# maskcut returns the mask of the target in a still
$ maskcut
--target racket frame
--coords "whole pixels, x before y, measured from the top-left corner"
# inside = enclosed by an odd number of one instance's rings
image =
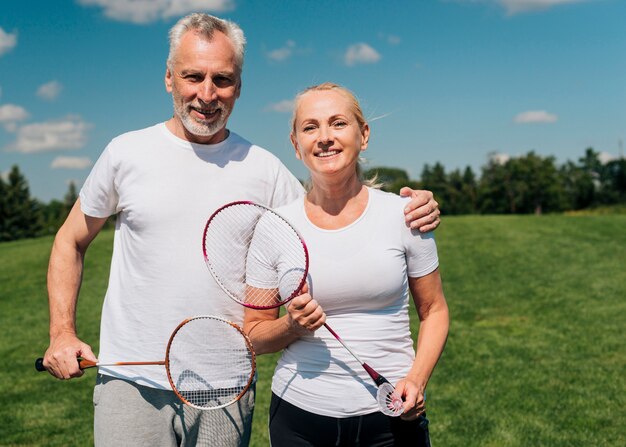
[[[211,274],[221,289],[232,299],[245,307],[257,310],[265,310],[279,307],[287,303],[299,295],[307,280],[309,268],[309,254],[307,245],[302,236],[290,222],[281,215],[270,208],[252,201],[239,200],[231,202],[224,205],[217,209],[208,219],[203,232],[202,245],[203,257]],[[229,289],[223,282],[216,273],[213,268],[207,252],[207,235],[211,222],[224,210],[231,207],[241,205],[254,206],[272,214],[286,223],[298,237],[303,249],[304,257],[303,275],[298,285],[290,296],[278,302],[267,305],[257,305],[246,302],[233,295]]]
[[[165,362],[164,363],[168,380],[173,391],[180,400],[187,405],[202,410],[213,410],[223,408],[233,404],[240,400],[247,392],[254,381],[256,370],[256,355],[251,342],[249,338],[238,325],[228,320],[212,315],[200,315],[192,317],[186,319],[178,325],[171,335],[167,345]],[[174,378],[171,376],[170,367],[170,351],[172,343],[177,333],[187,324],[192,321],[199,319],[212,319],[220,321],[229,325],[238,331],[243,338],[248,349],[251,355],[251,368],[247,383],[235,399],[219,405],[209,407],[197,405],[191,402],[180,393],[174,382]]]

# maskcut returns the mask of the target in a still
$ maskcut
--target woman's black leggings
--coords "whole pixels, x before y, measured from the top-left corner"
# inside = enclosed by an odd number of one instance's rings
[[[399,418],[389,417],[377,412],[361,416],[342,418],[337,418],[318,415],[301,409],[272,394],[269,419],[270,442],[272,447],[298,447],[311,446],[328,447],[339,446],[378,447],[397,446],[430,447],[430,443],[427,425],[424,420],[406,421]]]

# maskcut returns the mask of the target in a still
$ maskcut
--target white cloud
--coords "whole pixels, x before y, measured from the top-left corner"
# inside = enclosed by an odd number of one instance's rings
[[[7,131],[12,132],[16,131],[17,126],[17,122],[21,121],[28,118],[29,114],[23,107],[12,104],[5,104],[0,106],[0,123]]]
[[[392,45],[397,45],[401,43],[401,39],[399,36],[395,35],[387,34],[383,33],[379,33],[378,36],[389,44]]]
[[[606,164],[612,161],[614,161],[619,159],[618,157],[610,153],[605,151],[601,151],[598,155],[599,160],[602,164]]]
[[[505,163],[511,159],[511,155],[504,153],[493,152],[487,155],[490,161],[500,165],[504,165]]]
[[[165,19],[182,16],[192,12],[222,12],[229,11],[234,9],[234,0],[77,0],[82,5],[103,7],[105,16],[115,20],[140,24],[150,23],[161,19]]]
[[[50,167],[53,169],[85,169],[92,166],[92,162],[90,158],[86,157],[74,157],[60,156],[55,158],[52,162]]]
[[[505,10],[508,15],[513,15],[526,12],[545,10],[557,6],[565,4],[578,3],[590,0],[496,0]]]
[[[514,15],[529,12],[545,10],[558,6],[567,4],[580,3],[593,1],[595,0],[443,0],[446,1],[453,1],[465,3],[488,3],[497,5],[504,9],[507,15],[511,16]]]
[[[346,65],[351,66],[357,64],[374,63],[378,62],[381,58],[380,54],[376,50],[370,46],[364,43],[358,43],[348,47],[344,56],[344,61]]]
[[[63,87],[61,83],[55,80],[54,80],[40,86],[36,93],[40,98],[51,101],[57,98],[61,91]]]
[[[393,35],[388,35],[387,38],[387,42],[392,45],[397,45],[401,43],[401,39],[399,36]]]
[[[284,46],[280,48],[272,50],[267,53],[268,58],[277,61],[281,61],[285,60],[290,57],[293,53],[296,45],[294,41],[288,40]]]
[[[5,32],[1,27],[0,30],[0,56],[6,53],[12,49],[17,45],[17,33],[9,33]]]
[[[552,123],[558,121],[558,116],[554,114],[549,113],[546,111],[538,110],[540,111],[528,111],[520,113],[514,118],[514,122],[519,124],[542,123]]]
[[[264,110],[274,112],[281,113],[289,113],[293,112],[295,104],[295,100],[284,100],[279,102],[268,105]]]
[[[24,153],[35,153],[59,150],[65,150],[80,149],[86,144],[87,138],[87,130],[92,126],[85,122],[80,117],[70,116],[63,119],[59,120],[28,124],[17,128],[16,141],[10,144],[6,150]]]

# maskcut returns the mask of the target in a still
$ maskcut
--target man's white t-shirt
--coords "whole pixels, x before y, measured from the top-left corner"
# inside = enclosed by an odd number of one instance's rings
[[[315,226],[306,216],[303,199],[276,210],[299,231],[307,245],[310,257],[309,280],[310,295],[320,303],[327,315],[327,323],[358,356],[394,384],[408,373],[415,356],[409,325],[409,304],[408,277],[422,277],[432,272],[439,266],[435,241],[431,233],[425,234],[410,230],[405,223],[403,209],[408,201],[396,195],[368,188],[368,204],[362,215],[352,224],[338,230],[325,230]],[[313,334],[302,337],[284,349],[274,374],[272,391],[281,398],[307,411],[330,417],[346,417],[377,412],[376,386],[365,370],[323,326]]]
[[[303,188],[298,181],[274,155],[231,132],[226,140],[214,145],[193,144],[175,136],[161,123],[145,129],[124,134],[111,141],[98,160],[80,192],[81,208],[86,215],[97,217],[117,216],[110,276],[102,313],[99,359],[102,363],[126,361],[156,361],[164,359],[168,339],[178,324],[188,317],[205,314],[220,316],[239,324],[243,322],[243,307],[226,296],[216,284],[205,264],[202,252],[202,235],[207,220],[214,211],[226,203],[237,200],[249,200],[271,207],[285,205],[303,194]],[[159,366],[100,367],[101,373],[133,381],[156,388],[170,389],[164,368]]]

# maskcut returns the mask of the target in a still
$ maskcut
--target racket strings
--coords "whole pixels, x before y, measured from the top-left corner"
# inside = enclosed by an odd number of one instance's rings
[[[221,288],[232,298],[240,303],[253,308],[271,308],[276,307],[293,298],[299,291],[304,283],[308,265],[308,256],[305,245],[298,234],[288,222],[268,208],[248,202],[241,202],[226,206],[214,214],[206,225],[204,239],[204,254],[209,269]]]
[[[168,374],[172,387],[182,400],[195,407],[204,409],[221,407],[233,403],[243,395],[252,382],[255,368],[255,359],[249,342],[239,328],[228,322],[215,317],[206,316],[193,318],[181,326],[172,338],[168,347]]]

